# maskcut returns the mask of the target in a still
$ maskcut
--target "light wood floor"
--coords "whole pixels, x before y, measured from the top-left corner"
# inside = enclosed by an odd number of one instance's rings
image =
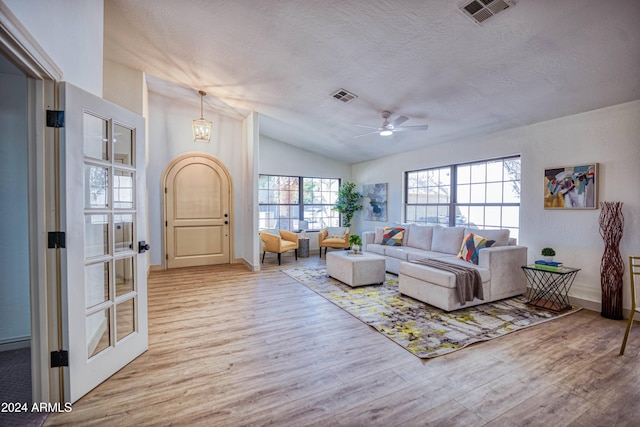
[[[278,270],[276,257],[266,258],[264,271],[255,274],[238,265],[171,270],[152,273],[149,279],[149,320],[150,346],[147,352],[73,405],[72,413],[50,415],[45,425],[169,426],[266,426],[424,426],[428,425],[459,426],[625,426],[640,425],[640,325],[632,330],[624,357],[618,354],[626,322],[603,319],[599,314],[587,310],[431,360],[421,360]],[[313,255],[295,262],[292,256],[283,256],[282,268],[325,263]]]

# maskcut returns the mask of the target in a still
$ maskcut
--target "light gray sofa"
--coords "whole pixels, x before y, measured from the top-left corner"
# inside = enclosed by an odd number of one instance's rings
[[[516,244],[515,239],[509,239],[509,230],[485,230],[457,227],[425,226],[414,224],[405,224],[400,226],[405,229],[401,246],[390,246],[381,244],[383,231],[382,227],[363,233],[363,251],[382,255],[385,259],[386,271],[399,275],[399,289],[401,293],[447,311],[481,304],[523,294],[526,290],[526,279],[521,269],[527,262],[527,248]],[[446,271],[412,262],[425,259],[435,259],[449,263],[474,268],[481,274],[483,292],[483,299],[475,299],[461,304],[457,295],[455,275]],[[480,250],[477,265],[457,257],[463,241],[470,232],[496,241],[492,246]]]

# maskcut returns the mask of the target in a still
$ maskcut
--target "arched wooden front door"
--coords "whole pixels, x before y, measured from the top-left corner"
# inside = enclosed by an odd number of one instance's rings
[[[228,264],[231,260],[231,232],[232,228],[231,207],[231,180],[227,169],[216,158],[203,154],[188,154],[175,159],[168,165],[164,175],[164,193],[166,267],[171,268],[220,264]]]

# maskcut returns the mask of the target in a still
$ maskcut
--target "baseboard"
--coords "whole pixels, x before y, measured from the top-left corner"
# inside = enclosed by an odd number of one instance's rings
[[[19,337],[5,340],[0,340],[0,352],[5,351],[14,350],[23,348],[27,348],[31,346],[31,341],[30,337]]]
[[[240,259],[240,263],[244,264],[249,270],[253,272],[257,272],[260,271],[260,267],[258,264],[257,266],[252,264],[245,259],[243,258],[244,259]]]
[[[601,303],[596,301],[589,300],[572,296],[569,296],[569,299],[572,304],[575,305],[579,306],[592,311],[599,312],[601,311]]]
[[[580,306],[584,308],[594,312],[601,313],[602,309],[602,305],[600,301],[595,301],[587,299],[571,296],[569,296],[570,302],[574,305]],[[623,308],[623,315],[624,319],[628,319],[631,311],[630,308]],[[634,321],[640,322],[640,316],[634,316]]]
[[[259,271],[259,267],[258,269],[255,268],[243,258],[236,258],[232,260],[231,264],[242,264],[246,266],[252,271]],[[166,269],[161,265],[150,265],[149,267],[149,271],[151,272],[156,271],[162,271]]]
[[[602,305],[601,302],[593,301],[585,299],[578,298],[571,296],[569,297],[571,304],[580,306],[591,311],[601,313],[602,309]],[[622,309],[624,319],[628,319],[630,314],[631,310],[627,308]],[[640,316],[634,316],[634,321],[640,322]]]

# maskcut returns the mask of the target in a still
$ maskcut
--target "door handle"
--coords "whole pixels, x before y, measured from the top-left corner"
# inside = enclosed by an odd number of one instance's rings
[[[139,241],[138,244],[138,251],[139,253],[143,253],[149,250],[150,250],[150,245],[144,241]]]

